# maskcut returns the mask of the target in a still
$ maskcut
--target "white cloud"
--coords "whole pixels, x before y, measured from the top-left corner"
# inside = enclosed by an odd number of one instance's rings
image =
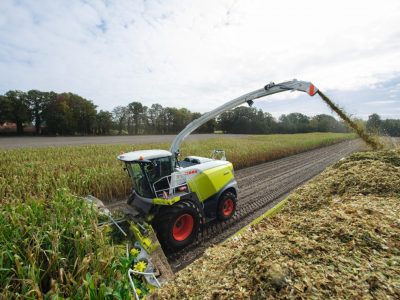
[[[366,103],[372,105],[377,105],[388,104],[399,103],[399,101],[391,100],[384,100],[380,101],[370,101]]]
[[[148,105],[157,102],[165,106],[186,107],[194,111],[208,111],[223,102],[260,87],[271,81],[277,82],[294,78],[312,81],[322,90],[352,91],[373,87],[379,88],[379,83],[392,79],[400,73],[400,4],[399,0],[365,1],[215,1],[80,1],[25,1],[19,3],[5,0],[0,4],[0,91],[37,88],[43,90],[72,91],[92,100],[102,108],[108,109],[134,101],[141,101]],[[297,97],[298,93],[273,96],[270,100],[281,100]]]

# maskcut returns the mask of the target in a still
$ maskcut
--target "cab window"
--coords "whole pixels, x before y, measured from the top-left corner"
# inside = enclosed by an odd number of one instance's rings
[[[172,171],[172,162],[170,157],[165,157],[163,158],[159,158],[152,160],[153,164],[153,165],[147,173],[150,181],[153,186],[154,183],[154,188],[158,196],[162,195],[161,191],[169,189],[169,182],[167,178],[167,176],[171,175]]]
[[[153,164],[154,165],[149,165],[149,169],[148,174],[150,181],[153,183],[162,178],[166,176],[171,175],[171,161],[170,157],[163,157],[165,158],[160,158],[154,159],[152,160]]]
[[[151,198],[153,197],[153,193],[148,181],[144,173],[144,168],[143,164],[139,163],[130,163],[128,164],[127,165],[127,169],[132,179],[133,183],[133,188],[135,189],[136,193],[143,197]]]

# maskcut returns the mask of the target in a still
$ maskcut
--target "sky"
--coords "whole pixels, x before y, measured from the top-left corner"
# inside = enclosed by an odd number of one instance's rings
[[[293,79],[311,81],[351,115],[366,119],[371,113],[378,113],[383,118],[400,118],[400,0],[394,0],[344,0],[327,1],[309,0],[295,1],[239,0],[159,1],[113,0],[98,1],[82,0],[37,0],[25,1],[0,0],[0,94],[16,89],[26,91],[33,89],[60,92],[72,92],[93,101],[99,109],[110,110],[117,106],[139,101],[148,106],[154,103],[174,107],[185,107],[191,110],[204,113],[238,96],[260,88],[271,81],[277,83]],[[300,112],[310,116],[322,113],[331,113],[318,96],[310,97],[299,92],[287,92],[256,100],[254,106],[277,116],[293,112]]]

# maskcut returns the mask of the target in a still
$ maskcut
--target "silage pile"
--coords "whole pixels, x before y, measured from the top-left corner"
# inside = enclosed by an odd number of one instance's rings
[[[155,299],[176,298],[212,299],[275,298],[381,298],[400,299],[400,150],[358,153],[338,163],[290,196],[284,210],[273,218],[265,219],[244,232],[241,236],[235,237],[222,244],[207,250],[203,257],[177,274],[176,279],[151,296]]]

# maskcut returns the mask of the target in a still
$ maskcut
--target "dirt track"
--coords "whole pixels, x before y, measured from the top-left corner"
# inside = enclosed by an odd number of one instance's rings
[[[328,166],[355,151],[365,149],[364,143],[359,140],[352,140],[306,152],[263,164],[239,170],[235,174],[239,187],[238,204],[237,211],[233,219],[224,223],[219,223],[215,222],[208,224],[204,230],[203,235],[198,242],[175,254],[167,255],[173,271],[177,271],[189,264],[203,253],[205,249],[224,240],[259,216],[263,214],[290,193],[295,188],[307,181],[321,172]]]
[[[138,136],[99,136],[59,137],[0,137],[0,148],[13,149],[11,148],[34,147],[41,147],[56,146],[60,147],[65,146],[71,146],[97,144],[143,144],[166,143],[170,143],[177,135],[140,135]],[[247,136],[248,135],[234,134],[193,134],[187,137],[187,140],[201,140],[219,137],[229,138],[231,137],[238,138]]]

